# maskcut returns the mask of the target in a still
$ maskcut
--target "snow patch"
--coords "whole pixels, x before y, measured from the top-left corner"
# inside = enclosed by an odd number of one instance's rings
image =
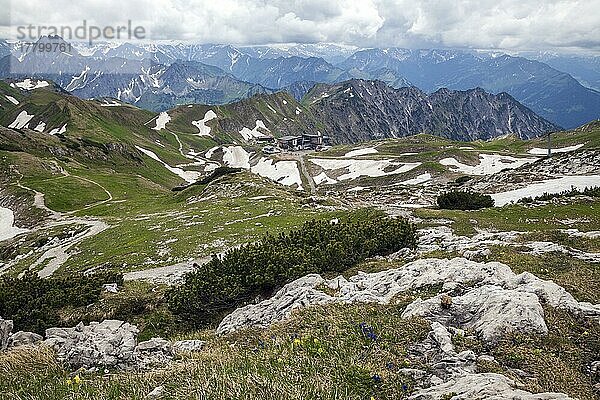
[[[424,183],[430,180],[431,180],[432,177],[430,173],[424,173],[412,179],[407,180],[400,183],[400,185],[416,185]]]
[[[210,110],[205,113],[204,119],[196,121],[192,121],[192,125],[196,126],[199,130],[199,136],[207,136],[211,137],[210,133],[211,131],[211,127],[204,125],[209,121],[214,119],[218,117],[217,116],[215,112],[211,110]]]
[[[180,177],[190,184],[198,180],[200,176],[200,173],[196,171],[186,171],[180,168],[170,166],[159,158],[153,151],[147,150],[136,145],[135,147],[140,151],[149,157],[162,164],[168,170],[174,174]]]
[[[375,154],[379,152],[374,148],[362,148],[364,149],[359,149],[351,151],[345,154],[344,157],[347,158],[355,157],[363,155]]]
[[[563,153],[575,151],[584,146],[584,144],[579,144],[577,145],[561,148],[552,149],[551,151],[553,154],[556,153]],[[541,156],[547,155],[548,151],[548,149],[538,148],[533,148],[528,151],[529,154],[536,155],[543,155]]]
[[[325,184],[331,185],[332,184],[336,184],[337,182],[336,180],[331,178],[327,176],[325,172],[323,172],[313,178],[314,182],[318,185]]]
[[[28,78],[21,82],[15,83],[14,82],[14,86],[12,84],[11,86],[20,88],[21,89],[28,90],[40,89],[38,88],[48,87],[50,84],[46,81],[37,81]]]
[[[14,215],[13,211],[7,208],[0,207],[0,241],[7,240],[19,235],[28,231],[27,229],[19,228],[14,225]]]
[[[250,129],[246,127],[242,128],[239,132],[246,141],[250,141],[254,138],[263,138],[267,137],[266,135],[259,131],[259,129],[264,129],[262,130],[270,131],[265,125],[262,120],[258,120],[257,119],[255,128],[251,130]]]
[[[171,119],[170,115],[166,112],[161,112],[157,118],[156,119],[156,126],[151,129],[158,131],[165,129],[167,123],[171,121]]]
[[[326,170],[332,170],[347,169],[348,173],[340,175],[337,179],[341,181],[355,179],[361,176],[378,177],[397,174],[407,172],[421,165],[421,163],[398,163],[388,159],[382,160],[347,159],[320,159],[316,158],[309,161]],[[388,170],[391,168],[396,168],[391,171]]]
[[[40,132],[41,133],[45,130],[46,124],[45,122],[41,121],[40,121],[36,127],[35,126],[34,131]]]
[[[298,185],[298,190],[303,190],[301,177],[297,162],[295,161],[281,161],[275,162],[271,159],[262,157],[257,164],[251,167],[251,172],[279,183],[286,186]]]
[[[224,153],[223,158],[223,162],[228,166],[234,168],[239,168],[250,169],[250,165],[249,161],[250,157],[248,153],[240,146],[230,146],[228,147],[223,147],[223,151]]]
[[[100,105],[103,107],[118,107],[122,106],[122,104],[115,100],[112,100],[104,99],[102,103]]]
[[[17,117],[13,123],[8,126],[9,128],[16,129],[21,129],[27,126],[31,120],[35,115],[31,114],[30,116],[27,112],[28,111],[22,111]]]
[[[538,158],[517,158],[508,156],[493,154],[480,154],[480,164],[473,166],[464,164],[453,158],[446,158],[439,161],[442,165],[455,167],[454,169],[462,173],[470,175],[491,175],[499,172],[506,168],[515,169],[523,165],[534,162]]]
[[[52,129],[49,133],[50,135],[63,134],[66,132],[67,128],[67,124],[65,124],[60,128],[56,128]]]
[[[18,100],[17,101],[14,97],[7,95],[4,96],[9,100],[9,101],[15,105],[16,105],[20,104]]]

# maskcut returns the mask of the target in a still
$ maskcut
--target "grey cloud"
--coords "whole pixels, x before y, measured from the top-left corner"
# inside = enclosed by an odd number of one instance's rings
[[[77,25],[84,19],[101,26],[121,24],[130,19],[146,28],[153,38],[212,43],[250,44],[331,42],[366,47],[449,47],[518,50],[558,49],[567,48],[598,52],[600,45],[600,17],[597,8],[597,0],[470,0],[442,1],[420,0],[164,0],[91,0],[77,3],[65,0],[46,1],[18,0],[7,6],[13,25],[36,24]],[[6,14],[2,15],[0,25],[6,25]],[[8,0],[0,0],[0,4],[5,5]]]

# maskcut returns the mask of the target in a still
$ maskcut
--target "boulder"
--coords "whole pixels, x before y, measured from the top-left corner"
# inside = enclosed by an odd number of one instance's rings
[[[480,335],[486,342],[495,343],[504,335],[509,332],[533,333],[546,334],[548,330],[544,318],[543,309],[538,297],[534,294],[515,290],[508,290],[498,286],[486,285],[469,291],[463,296],[454,297],[451,305],[447,308],[442,304],[443,294],[434,297],[426,300],[417,299],[406,308],[402,315],[403,319],[415,316],[421,316],[427,320],[462,329],[472,329]]]
[[[70,366],[75,368],[108,367],[128,367],[136,364],[137,358],[135,352],[138,330],[136,326],[118,320],[106,320],[100,323],[93,321],[88,327],[81,323],[73,328],[51,328],[46,330],[46,339],[44,343],[56,350],[58,359]]]
[[[18,331],[20,332],[15,333],[11,336],[8,341],[8,347],[16,347],[30,345],[34,345],[42,341],[43,337],[37,333]]]
[[[147,341],[141,342],[135,347],[135,354],[138,360],[138,366],[142,368],[151,368],[151,367],[163,365],[171,361],[173,357],[172,343],[162,338],[153,338]]]
[[[8,346],[9,336],[10,338],[11,334],[13,327],[13,321],[11,320],[5,320],[0,317],[0,351],[5,350]]]
[[[185,340],[179,341],[174,342],[172,346],[173,352],[177,354],[193,352],[197,352],[201,351],[204,347],[206,341],[196,340]]]
[[[467,400],[478,399],[501,400],[572,400],[569,396],[559,393],[538,393],[534,394],[516,388],[516,383],[505,376],[493,373],[471,374],[467,373],[428,388],[419,390],[408,399],[413,400],[439,400],[443,399],[454,400]]]

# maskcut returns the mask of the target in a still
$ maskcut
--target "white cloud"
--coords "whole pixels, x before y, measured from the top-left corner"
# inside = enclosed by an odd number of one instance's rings
[[[245,44],[334,42],[359,46],[446,47],[492,48],[510,50],[545,49],[582,49],[594,52],[600,51],[600,17],[597,0],[458,0],[454,1],[406,0],[133,0],[92,0],[81,2],[62,0],[48,1],[20,0],[10,2],[9,12],[12,25],[43,24],[78,25],[84,19],[99,26],[124,24],[130,19],[136,24],[145,26],[153,39],[167,39],[206,43],[222,43]],[[4,16],[0,23],[7,25]]]

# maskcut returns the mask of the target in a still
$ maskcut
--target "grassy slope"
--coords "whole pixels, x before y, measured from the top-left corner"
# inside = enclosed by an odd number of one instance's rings
[[[397,372],[398,367],[420,367],[407,358],[407,345],[422,339],[429,327],[422,320],[400,321],[401,310],[416,294],[405,295],[394,306],[335,306],[304,310],[289,321],[263,331],[250,330],[220,339],[205,331],[185,335],[207,339],[207,350],[193,357],[183,359],[167,369],[145,374],[113,373],[106,378],[98,375],[85,376],[82,385],[67,385],[68,373],[44,351],[26,356],[19,352],[0,355],[0,394],[9,393],[25,398],[142,398],[157,385],[165,385],[169,398],[194,398],[203,393],[208,398],[266,398],[379,399],[407,397],[412,383]],[[168,190],[180,181],[156,162],[112,161],[87,164],[80,159],[57,160],[38,151],[33,155],[2,151],[3,166],[16,165],[27,178],[23,183],[46,193],[47,204],[61,211],[74,211],[76,215],[99,217],[108,222],[112,228],[78,246],[79,252],[58,272],[68,274],[99,265],[129,270],[170,264],[257,238],[264,232],[288,229],[316,216],[327,218],[341,215],[310,206],[297,194],[249,174],[226,177],[208,187],[196,187],[177,195]],[[583,371],[590,354],[598,354],[599,326],[550,309],[546,312],[551,334],[545,338],[517,337],[490,351],[501,364],[481,367],[510,374],[509,368],[519,368],[535,375],[536,381],[526,381],[529,390],[560,390],[583,399],[593,399],[590,379]],[[597,202],[579,202],[568,206],[550,205],[537,208],[514,206],[473,212],[422,210],[415,212],[429,224],[429,219],[450,218],[457,233],[473,235],[475,228],[531,231],[531,239],[552,241],[593,252],[600,252],[599,241],[565,237],[556,229],[568,227],[560,219],[583,219],[573,226],[583,230],[600,230]],[[181,337],[162,299],[163,287],[129,282],[118,295],[106,294],[104,301],[85,310],[65,310],[74,319],[124,318],[139,324],[146,339],[154,333]],[[490,259],[506,262],[517,272],[530,271],[543,278],[556,280],[580,300],[600,303],[597,288],[600,283],[599,266],[555,254],[535,258],[503,246],[494,248]],[[522,142],[510,138],[487,143],[459,144],[435,137],[420,137],[380,143],[381,157],[420,150],[417,159],[429,160],[434,155],[472,161],[474,153],[448,147],[471,146],[479,150],[525,154],[530,147],[544,147],[544,141]],[[123,139],[145,145],[173,164],[182,159],[171,134],[142,128],[131,133],[116,122],[101,115],[88,125],[77,125],[81,135],[102,143]],[[554,143],[558,146],[572,145],[583,139],[588,147],[598,147],[598,129],[593,127],[586,131],[557,134]],[[51,232],[33,232],[18,251],[25,255],[35,242],[66,233],[58,229]],[[374,342],[365,339],[356,327],[361,321],[373,326],[380,339]],[[357,269],[376,270],[398,267],[402,264],[380,261],[364,264]],[[105,191],[81,178],[92,180],[113,194],[113,202],[82,209],[106,198]],[[3,181],[7,189],[16,191],[15,176],[8,173]],[[352,147],[339,147],[318,156],[342,155]],[[51,167],[56,161],[73,176],[67,178]],[[483,344],[469,341],[456,344],[481,351]],[[137,112],[126,110],[121,118],[134,118]],[[22,269],[32,260],[25,257],[16,270]],[[266,194],[277,199],[253,200]],[[166,150],[155,144],[156,139],[167,146]],[[301,343],[293,343],[296,334]],[[381,376],[381,383],[372,377]]]

